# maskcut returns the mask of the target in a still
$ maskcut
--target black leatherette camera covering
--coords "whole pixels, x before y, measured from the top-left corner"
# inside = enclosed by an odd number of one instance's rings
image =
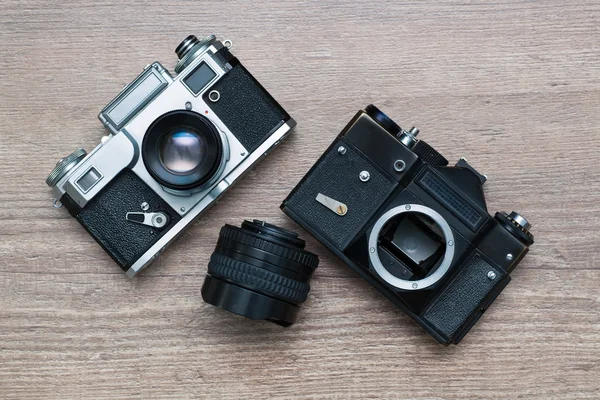
[[[477,310],[482,314],[489,303],[496,297],[489,298],[490,293],[499,285],[505,286],[509,277],[504,271],[489,264],[480,255],[475,254],[460,271],[457,275],[432,302],[423,313],[423,317],[428,321],[440,332],[449,338],[454,338],[459,330],[472,315],[478,315]],[[488,275],[491,271],[495,274],[492,280]]]
[[[68,210],[116,262],[125,272],[161,237],[174,225],[180,220],[180,216],[132,171],[128,169],[124,169],[99,193],[82,208],[78,207],[68,195],[64,195],[61,200]],[[164,228],[159,229],[125,220],[127,212],[142,212],[141,205],[144,201],[150,206],[148,212],[162,212],[168,215],[170,221]]]
[[[317,228],[339,249],[343,250],[356,235],[365,223],[390,195],[397,183],[382,173],[347,142],[340,140],[333,144],[326,154],[316,163],[314,168],[298,186],[296,190],[286,203],[286,207],[302,217],[305,222]],[[342,217],[315,200],[319,193],[346,204],[348,208],[347,214]],[[362,171],[367,171],[371,177],[365,182],[361,181],[359,176]],[[343,146],[347,150],[342,156],[337,150],[339,146]]]
[[[235,63],[233,69],[211,87],[204,96],[204,100],[215,113],[249,152],[253,151],[284,121],[290,120],[289,116],[273,98],[240,63]],[[213,103],[209,98],[209,93],[214,90],[219,91],[220,99]]]

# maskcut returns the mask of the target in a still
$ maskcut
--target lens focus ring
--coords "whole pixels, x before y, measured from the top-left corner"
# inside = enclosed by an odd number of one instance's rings
[[[255,289],[270,295],[276,296],[282,300],[297,304],[305,302],[310,289],[308,284],[294,280],[228,257],[214,252],[208,266],[208,271],[211,275],[236,282],[237,284]]]

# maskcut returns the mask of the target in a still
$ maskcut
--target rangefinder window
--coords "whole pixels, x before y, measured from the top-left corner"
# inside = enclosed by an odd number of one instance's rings
[[[77,184],[84,193],[86,193],[102,178],[102,174],[92,166],[81,178],[78,179]]]
[[[115,125],[115,129],[119,129],[134,115],[144,107],[159,93],[168,85],[166,81],[155,68],[149,68],[129,86],[129,90],[124,90],[107,108],[106,116],[110,122]]]
[[[202,62],[183,80],[186,86],[196,95],[200,93],[217,75],[206,63]]]

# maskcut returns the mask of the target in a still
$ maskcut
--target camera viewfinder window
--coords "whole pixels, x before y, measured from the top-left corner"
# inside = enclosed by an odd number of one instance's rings
[[[206,63],[202,62],[185,78],[184,77],[184,82],[189,89],[196,95],[200,93],[217,75]]]
[[[87,193],[103,176],[92,166],[77,182],[77,184],[84,193]]]

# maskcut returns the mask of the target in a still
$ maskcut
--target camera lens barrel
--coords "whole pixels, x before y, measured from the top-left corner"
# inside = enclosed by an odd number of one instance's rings
[[[175,110],[162,115],[153,122],[148,129],[142,143],[142,154],[145,165],[152,177],[162,185],[175,190],[186,191],[196,189],[214,180],[222,169],[224,164],[224,143],[214,125],[207,119],[196,112],[185,110]]]
[[[205,302],[251,319],[269,321],[285,327],[291,325],[297,321],[300,305],[306,301],[310,288],[310,280],[319,262],[317,255],[304,250],[305,241],[299,238],[297,234],[259,220],[249,221],[245,220],[240,227],[225,225],[221,230],[217,245],[208,265],[208,272],[202,288],[202,296]]]

